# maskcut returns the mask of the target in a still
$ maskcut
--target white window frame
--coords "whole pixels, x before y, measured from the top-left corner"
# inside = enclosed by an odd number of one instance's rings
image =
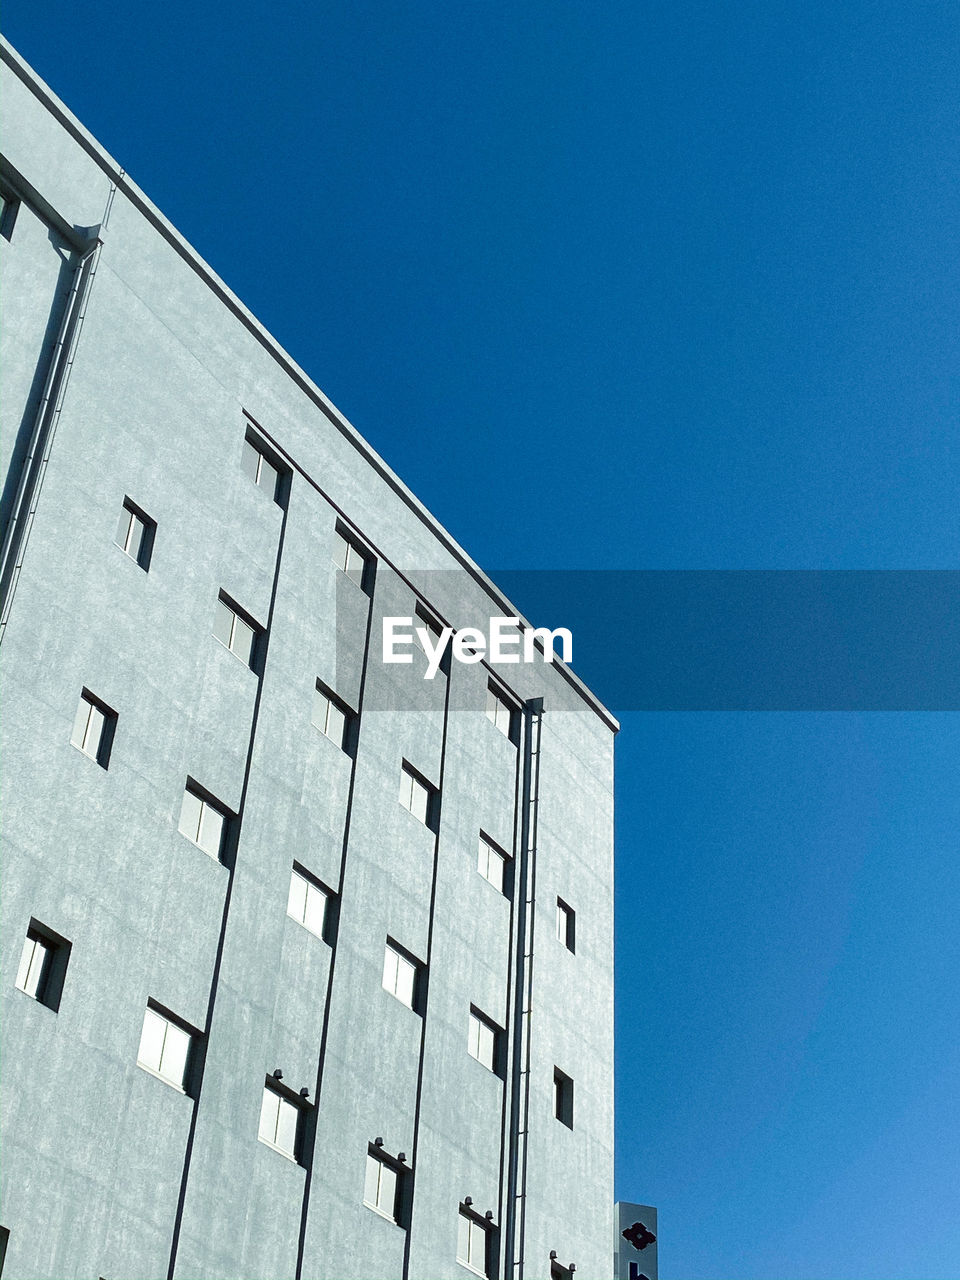
[[[260,1142],[283,1155],[295,1163],[299,1162],[303,1108],[294,1103],[278,1089],[265,1082],[263,1090],[257,1138]],[[292,1138],[289,1133],[292,1125]],[[284,1140],[279,1141],[282,1133]]]
[[[55,954],[55,948],[48,940],[31,928],[25,937],[15,983],[16,988],[39,1003],[44,1003],[43,998]]]
[[[186,1093],[186,1082],[195,1035],[179,1022],[149,1002],[145,1011],[137,1057],[137,1065],[182,1093]]]
[[[280,482],[282,473],[279,467],[267,456],[259,442],[254,436],[249,434],[245,437],[241,460],[241,468],[256,486],[263,489],[274,502],[278,501]]]
[[[458,1218],[458,1234],[456,1258],[457,1262],[475,1274],[484,1277],[488,1277],[489,1253],[489,1226],[484,1221],[464,1207],[460,1207]],[[477,1265],[476,1256],[479,1251],[481,1265]]]
[[[401,770],[399,801],[402,806],[427,827],[431,826],[433,804],[436,793],[435,789],[404,761]]]
[[[370,558],[353,539],[338,528],[334,532],[332,559],[335,566],[362,589],[363,587]]]
[[[218,597],[213,630],[214,637],[246,666],[252,668],[255,658],[257,645],[261,630],[249,617],[245,616],[233,602],[222,591]]]
[[[117,546],[144,571],[148,571],[151,549],[152,535],[156,524],[150,517],[125,496],[114,541]]]
[[[391,1161],[369,1150],[366,1162],[363,1201],[364,1205],[388,1220],[399,1225],[399,1198],[403,1171]],[[382,1206],[389,1200],[391,1201],[389,1211]]]
[[[342,750],[346,749],[348,731],[352,717],[352,712],[318,680],[315,687],[311,723]]]
[[[331,894],[297,864],[293,865],[288,893],[287,915],[316,936],[323,939],[326,926],[326,916]]]
[[[219,863],[222,859],[229,818],[227,812],[216,803],[208,799],[188,782],[184,790],[178,826],[180,833]],[[212,847],[214,830],[216,830],[216,848]]]
[[[515,738],[515,717],[517,713],[516,707],[492,683],[488,683],[487,691],[486,716],[509,741],[514,742]]]
[[[563,900],[558,895],[556,909],[556,938],[569,952],[575,953],[576,912]]]
[[[506,877],[508,855],[498,846],[481,832],[479,836],[477,869],[480,875],[500,893],[505,895]]]
[[[108,764],[110,740],[116,715],[99,700],[89,693],[88,689],[83,689],[79,700],[70,741],[81,753],[94,760],[105,769]]]
[[[411,1010],[416,1007],[417,987],[420,966],[388,938],[385,945],[382,978],[382,988]]]
[[[54,1012],[58,1012],[71,950],[70,942],[35,919],[30,919],[22,948],[15,981],[16,988],[33,1000]]]
[[[469,1013],[468,1034],[468,1054],[493,1073],[497,1074],[498,1062],[498,1047],[499,1031],[485,1016],[471,1008]]]

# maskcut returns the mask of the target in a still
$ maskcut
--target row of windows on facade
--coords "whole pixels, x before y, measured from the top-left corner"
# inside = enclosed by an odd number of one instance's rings
[[[183,795],[179,824],[180,832],[216,860],[221,860],[231,816],[207,794],[188,783]],[[287,914],[320,938],[326,938],[329,903],[335,895],[299,863],[294,863],[288,893]],[[385,951],[382,986],[411,1008],[422,1011],[425,966],[388,939]],[[116,717],[109,714],[84,691],[75,719],[72,742],[86,754],[98,759]],[[496,891],[509,896],[512,889],[512,858],[481,831],[477,847],[477,871]],[[435,800],[428,785],[405,762],[401,770],[399,802],[421,821],[427,823]],[[498,1070],[498,1029],[478,1012],[472,1013],[468,1046],[471,1055],[492,1070]],[[556,901],[555,927],[557,939],[571,952],[575,951],[576,912],[559,896]]]
[[[477,1275],[487,1278],[496,1274],[496,1249],[498,1233],[492,1222],[492,1210],[482,1217],[472,1207],[472,1198],[466,1196],[459,1209],[456,1260]],[[406,1170],[397,1166],[374,1150],[368,1151],[363,1198],[364,1204],[400,1226],[404,1220],[403,1189]],[[6,1227],[0,1226],[0,1276],[2,1274],[10,1233]],[[551,1263],[551,1280],[571,1280],[572,1272]]]
[[[137,1062],[184,1092],[188,1091],[188,1068],[193,1046],[203,1034],[152,1001],[146,1010]],[[72,944],[37,920],[31,920],[24,942],[16,978],[17,989],[57,1012],[59,1006]],[[382,988],[407,1007],[418,1013],[425,1013],[425,966],[391,938],[386,939],[382,969]],[[291,876],[287,913],[319,937],[324,937],[329,894],[296,866]],[[492,1072],[503,1075],[505,1067],[505,1031],[473,1005],[468,1014],[467,1053]],[[571,1128],[573,1121],[573,1080],[555,1068],[555,1115]]]
[[[371,1144],[367,1156],[362,1203],[398,1226],[404,1226],[406,1218],[406,1182],[409,1173],[401,1159],[394,1160],[383,1153],[376,1144]],[[483,1217],[472,1208],[472,1198],[467,1196],[459,1207],[456,1260],[478,1276],[489,1277],[495,1274],[497,1234],[491,1209]],[[273,1128],[272,1107],[266,1104],[269,1090],[265,1090],[264,1106],[261,1118],[261,1140],[269,1142],[265,1135]],[[0,1276],[2,1274],[10,1233],[6,1227],[0,1226]]]
[[[472,1209],[472,1197],[466,1197],[459,1207],[456,1257],[457,1261],[479,1276],[490,1277],[496,1274],[496,1254],[497,1232],[492,1222],[492,1210],[482,1217]],[[403,1210],[400,1201],[401,1174],[384,1158],[368,1152],[364,1191],[364,1204],[398,1224],[402,1221]],[[575,1268],[562,1266],[554,1260],[554,1250],[551,1254],[550,1280],[573,1280]],[[6,1227],[0,1226],[0,1275],[2,1275],[10,1233]],[[393,1213],[388,1209],[392,1201]]]
[[[264,629],[222,590],[217,599],[212,634],[246,666],[256,669],[262,650]],[[312,722],[344,750],[349,752],[352,741],[349,731],[357,713],[318,679],[316,687]],[[519,711],[495,684],[489,683],[484,714],[515,745],[519,736]],[[148,534],[135,514],[125,508],[117,541],[125,548],[141,549],[149,542],[152,546],[152,534]]]
[[[191,1094],[191,1073],[202,1033],[151,999],[145,1011],[136,1064],[183,1094]],[[15,985],[25,994],[55,1010],[59,1007],[71,943],[34,920],[27,931]],[[296,1094],[282,1084],[282,1072],[276,1069],[263,1084],[257,1139],[295,1162],[302,1161],[305,1123],[311,1107],[307,1088]],[[368,1150],[363,1203],[399,1225],[404,1225],[405,1156],[389,1157],[378,1140]],[[466,1202],[460,1209],[457,1260],[483,1276],[490,1274],[493,1236],[490,1212],[482,1219]],[[384,989],[411,1008],[415,1006],[421,967],[388,939],[385,949],[382,982]],[[498,1070],[503,1032],[471,1007],[468,1025],[468,1053],[492,1071]],[[318,931],[322,930],[322,904],[310,903],[311,886],[295,873],[291,886],[291,914]],[[554,1071],[554,1116],[572,1129],[573,1125],[573,1080],[557,1067]]]
[[[182,800],[178,829],[202,849],[218,860],[222,858],[232,814],[197,784],[188,781]],[[118,714],[88,690],[83,688],[75,716],[70,742],[81,751],[107,769],[118,718]],[[400,770],[399,803],[424,825],[436,831],[439,819],[439,790],[404,760]],[[481,831],[478,844],[477,869],[484,878],[501,893],[510,896],[512,891],[512,858],[499,846]],[[318,685],[314,704],[313,723],[325,734],[342,743],[350,731],[349,715]],[[575,912],[559,897],[557,903],[557,935],[571,951],[575,951]]]
[[[402,1152],[395,1160],[383,1152],[381,1140],[377,1140],[368,1150],[363,1197],[364,1204],[401,1227],[405,1226],[408,1217],[407,1186],[410,1174]],[[493,1221],[493,1210],[482,1214],[475,1209],[471,1197],[465,1197],[458,1209],[457,1261],[479,1276],[487,1277],[495,1274],[498,1233]]]
[[[255,667],[265,631],[263,627],[222,591],[218,599],[213,634],[247,666]],[[157,526],[144,510],[127,497],[124,501],[115,538],[116,544],[146,572],[149,568]],[[270,460],[262,444],[249,434],[244,440],[242,466],[247,475],[275,501],[283,505],[290,475],[277,458]],[[335,531],[332,558],[334,565],[364,590],[369,590],[375,559],[339,526]],[[486,715],[513,743],[519,739],[519,711],[492,682],[487,689]],[[327,735],[347,743],[346,723],[354,713],[318,682],[318,692],[337,707],[337,716],[343,722]],[[418,606],[419,618],[437,638],[441,634],[441,626]]]

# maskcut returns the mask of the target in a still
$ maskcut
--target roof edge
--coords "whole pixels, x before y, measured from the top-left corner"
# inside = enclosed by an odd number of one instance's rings
[[[0,35],[0,58],[51,113],[124,195],[132,202],[302,390],[481,587],[496,605],[528,626],[532,626],[367,441],[171,223],[16,50],[4,36]],[[619,721],[568,666],[558,659],[552,664],[614,734],[620,730]]]

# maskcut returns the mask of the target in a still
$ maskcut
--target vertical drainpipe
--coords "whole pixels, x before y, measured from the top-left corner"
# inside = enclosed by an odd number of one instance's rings
[[[83,318],[102,243],[102,226],[93,228],[86,243],[79,249],[71,286],[50,360],[41,399],[34,422],[27,454],[24,460],[0,555],[0,641],[3,637],[57,424]]]
[[[541,721],[543,712],[543,698],[527,700],[523,708],[523,758],[521,788],[521,830],[519,866],[515,891],[518,910],[515,938],[516,955],[511,1042],[509,1157],[503,1257],[505,1280],[523,1280],[525,1209],[531,1044],[532,991],[534,948],[535,886]]]

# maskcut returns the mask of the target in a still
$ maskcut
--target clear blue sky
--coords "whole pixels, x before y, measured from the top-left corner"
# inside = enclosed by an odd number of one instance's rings
[[[960,8],[940,0],[822,3],[564,0],[259,5],[5,0],[5,34],[485,568],[812,569],[956,568],[959,530]],[[960,716],[956,713],[624,713],[619,745],[618,1196],[658,1204],[664,1280],[957,1280],[960,1275],[960,941],[958,937]],[[610,663],[643,660],[615,636]],[[604,693],[602,669],[584,674]]]

